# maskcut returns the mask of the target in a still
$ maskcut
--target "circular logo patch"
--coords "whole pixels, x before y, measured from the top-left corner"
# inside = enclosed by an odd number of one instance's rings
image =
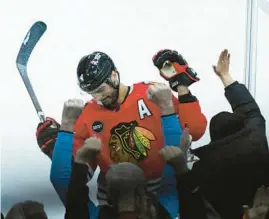
[[[94,132],[99,133],[103,130],[103,126],[104,126],[102,122],[100,121],[96,121],[92,124],[92,128]]]

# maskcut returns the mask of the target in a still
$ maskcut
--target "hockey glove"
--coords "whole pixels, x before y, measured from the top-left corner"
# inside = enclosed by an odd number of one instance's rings
[[[37,128],[36,133],[37,142],[42,152],[51,158],[52,157],[54,145],[56,141],[58,132],[60,127],[59,123],[57,123],[54,119],[47,117],[46,121],[43,123],[39,123]]]
[[[167,49],[163,50],[160,50],[155,56],[154,54],[153,61],[154,65],[158,68],[162,77],[169,82],[171,89],[177,92],[177,88],[179,85],[188,86],[200,80],[197,76],[197,73],[191,68],[189,66],[187,62],[182,55],[178,53],[179,52],[172,50]]]

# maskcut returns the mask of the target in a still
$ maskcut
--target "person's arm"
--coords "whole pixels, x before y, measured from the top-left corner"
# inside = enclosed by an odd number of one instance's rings
[[[164,137],[164,147],[171,145],[175,145],[179,146],[180,135],[182,134],[182,130],[179,123],[173,104],[172,99],[172,93],[170,88],[164,84],[157,83],[149,86],[147,91],[147,95],[150,101],[157,105],[160,111],[161,119],[162,129]],[[162,184],[165,189],[160,191],[158,196],[158,200],[162,206],[164,206],[172,218],[176,217],[178,213],[178,203],[176,187],[176,180],[173,168],[167,165],[164,166]]]
[[[91,137],[88,132],[86,127],[85,126],[83,117],[80,117],[77,121],[75,126],[74,131],[73,148],[73,157],[76,157],[77,153],[78,150],[82,147],[84,143],[87,138]],[[94,159],[90,159],[88,165],[88,172],[90,179],[92,178],[97,167],[97,161]]]
[[[197,72],[192,68],[181,54],[174,50],[165,49],[159,51],[154,55],[153,59],[153,63],[159,70],[160,74],[165,80],[169,82],[170,88],[174,91],[178,93],[178,99],[175,97],[173,97],[173,102],[175,110],[179,117],[182,130],[187,122],[194,142],[198,140],[204,135],[207,125],[207,121],[206,117],[202,114],[200,105],[196,97],[191,94],[188,87],[200,80],[197,76]]]
[[[96,160],[96,156],[100,153],[101,149],[101,142],[99,139],[91,137],[93,138],[87,138],[84,142],[81,148],[79,149],[74,157],[74,161],[69,185],[68,188],[66,203],[66,208],[65,219],[75,219],[77,218],[84,219],[92,218],[96,215],[93,215],[88,206],[89,200],[89,190],[87,185],[88,179],[88,163],[93,160]]]
[[[197,182],[197,181],[191,171],[188,169],[186,161],[186,152],[189,148],[191,144],[191,138],[189,134],[188,130],[185,130],[181,138],[181,142],[180,147],[171,146],[163,148],[160,153],[162,157],[163,157],[167,164],[171,165],[175,172],[177,183],[177,188],[179,204],[180,214],[180,218],[185,219],[194,219],[192,218],[206,219],[210,218],[219,219],[219,216],[209,203],[205,200]]]
[[[192,218],[207,219],[212,218],[216,219],[220,219],[220,217],[218,213],[214,210],[210,203],[206,201],[203,195],[197,182],[193,176],[191,171],[187,171],[180,174],[177,174],[177,188],[179,196],[179,202],[181,211],[180,212],[180,217],[183,219],[194,219]]]
[[[53,119],[48,116],[44,123],[39,123],[37,128],[36,133],[37,142],[42,152],[50,158],[52,162],[51,166],[50,179],[55,190],[57,194],[65,207],[66,204],[66,195],[68,187],[70,180],[71,170],[73,163],[72,150],[73,136],[73,132],[65,131],[63,126],[60,131],[60,124]],[[91,214],[95,213],[97,209],[93,202],[89,201],[89,209],[91,209]],[[54,159],[52,157],[54,151]]]
[[[54,147],[54,151],[52,160],[50,176],[50,179],[54,188],[64,205],[66,206],[66,199],[68,188],[71,178],[72,168],[74,164],[74,160],[72,155],[73,139],[73,133],[63,131],[59,131],[57,139]],[[91,217],[95,218],[97,213],[97,208],[91,200],[89,200],[88,204],[88,208],[91,213]],[[87,180],[91,180],[91,175],[89,175],[87,170],[88,177]]]
[[[47,155],[50,159],[52,162],[53,151],[54,153],[55,144],[57,140],[60,127],[60,124],[53,119],[49,117],[47,117],[45,122],[42,122],[38,124],[36,132],[36,139],[39,146],[42,152]],[[57,186],[57,184],[54,180],[54,176],[57,176],[57,174],[51,174],[50,176],[52,184],[55,190],[63,204],[65,205],[65,194],[66,192],[61,191],[61,187]],[[59,136],[60,140],[64,144],[66,144],[66,140],[68,142],[68,138],[67,140],[64,136]],[[63,159],[68,163],[65,164],[69,165],[69,156],[71,160],[72,155],[72,151],[71,153],[67,155],[67,159]],[[58,145],[57,147],[57,151],[61,150],[60,149]],[[61,152],[56,152],[57,155]],[[69,144],[67,143],[67,149]],[[61,139],[64,138],[64,140]],[[68,180],[69,182],[69,177]]]
[[[55,189],[61,198],[64,204],[65,202],[65,198],[69,183],[71,174],[72,166],[72,159],[73,145],[74,135],[73,135],[75,123],[84,108],[84,104],[82,100],[73,99],[65,102],[63,107],[61,123],[59,133],[58,131],[57,139],[55,143],[52,157],[52,161],[50,173],[50,179]],[[83,144],[83,140],[79,143]]]
[[[181,174],[177,174],[177,188],[179,200],[180,210],[180,215],[182,219],[192,219],[197,218],[202,219],[206,219],[206,209],[204,205],[204,200],[199,187],[198,185],[193,178],[191,174],[191,170]]]
[[[177,193],[179,202],[178,201],[180,212],[180,218],[187,219],[198,218],[205,219],[206,211],[204,207],[203,199],[199,189],[199,187],[191,173],[188,169],[186,161],[186,157],[185,151],[190,147],[191,143],[191,139],[189,136],[188,132],[184,131],[184,133],[182,137],[181,144],[180,148],[173,146],[165,147],[160,151],[161,155],[167,164],[171,166],[175,172]]]
[[[170,192],[166,191],[160,193],[159,197],[159,201],[167,210],[170,215],[171,216],[175,216],[181,208],[177,195],[176,182],[175,172],[174,169],[170,166],[166,164],[164,168],[163,179],[163,184],[169,191]],[[166,110],[162,112],[161,122],[165,143],[165,147],[170,147],[171,145],[180,146],[180,137],[182,134],[182,130],[179,121],[178,116],[176,113],[170,114],[168,114],[169,111],[174,113],[174,108],[172,105],[172,110]]]
[[[57,193],[65,206],[66,206],[66,195],[67,193],[71,175],[73,163],[74,164],[72,152],[73,154],[74,130],[75,122],[81,113],[81,112],[84,107],[83,101],[74,99],[65,102],[63,109],[61,125],[60,129],[57,136],[57,139],[54,146],[50,175],[50,179]],[[88,208],[91,209],[91,216],[95,216],[93,215],[96,214],[96,207],[90,200],[88,203]],[[77,143],[83,144],[84,140],[79,141],[77,138]],[[89,174],[90,179],[92,175]]]
[[[61,199],[63,203],[65,203],[66,195],[68,189],[68,185],[69,185],[72,168],[72,162],[73,164],[72,155],[73,137],[73,133],[61,131],[60,132],[59,130],[57,139],[54,148],[50,173],[50,180],[56,191]]]
[[[180,124],[179,121],[177,114],[175,112],[171,114],[162,114],[161,119],[162,129],[165,142],[165,145],[179,145],[180,143],[180,137],[182,133],[182,129]]]
[[[245,85],[241,84],[236,81],[234,81],[234,82],[226,87],[225,88],[225,95],[231,106],[234,112],[244,116],[247,123],[251,122],[252,124],[253,120],[252,120],[253,118],[256,123],[258,118],[259,122],[263,124],[265,129],[265,120],[262,115],[258,105],[248,90]],[[229,75],[221,79],[223,81],[229,80],[229,78],[233,78]]]
[[[89,219],[90,214],[88,206],[89,198],[89,190],[87,185],[86,185],[88,181],[87,177],[88,169],[88,165],[75,162],[74,163],[72,169],[72,171],[70,181],[68,188],[66,203],[66,206],[65,219]]]
[[[178,86],[178,100],[177,98],[173,96],[173,102],[175,109],[175,110],[178,115],[180,123],[182,128],[184,128],[185,124],[187,124],[190,130],[190,134],[192,135],[193,139],[193,141],[196,141],[200,139],[204,134],[206,130],[207,124],[207,120],[205,116],[202,112],[201,109],[200,104],[196,97],[191,94],[187,87],[182,86]]]
[[[265,121],[256,102],[250,93],[244,85],[239,83],[233,79],[230,73],[230,55],[227,49],[226,49],[221,52],[220,56],[216,66],[213,66],[214,71],[219,78],[222,82],[225,88],[225,95],[231,106],[234,112],[235,113],[243,115],[245,118],[246,124],[249,123],[251,124],[249,126],[255,127],[260,126],[265,130]]]

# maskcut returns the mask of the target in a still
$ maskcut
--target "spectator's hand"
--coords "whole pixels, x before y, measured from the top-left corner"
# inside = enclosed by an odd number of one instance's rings
[[[226,49],[222,51],[219,57],[219,59],[217,65],[213,65],[213,69],[214,71],[220,78],[225,87],[227,87],[233,83],[234,81],[231,76],[229,72],[230,62],[230,54],[229,54],[227,49]]]
[[[264,186],[260,188],[259,188],[256,193],[255,195],[254,202],[252,208],[246,210],[245,213],[245,219],[264,219],[269,209],[269,187],[265,188]]]
[[[85,104],[84,104],[83,100],[77,99],[71,99],[67,101],[64,104],[62,115],[61,130],[66,131],[73,132],[75,123],[81,113],[83,109]]]
[[[261,205],[264,205],[269,206],[269,187],[262,186],[262,187],[258,189],[255,195],[253,207],[257,207]]]
[[[192,143],[192,137],[189,133],[189,128],[185,128],[183,133],[180,138],[180,147],[183,152],[185,155],[186,157],[188,150],[189,150]]]
[[[189,135],[189,129],[185,129],[183,135],[181,136],[180,147],[171,146],[167,146],[160,150],[160,153],[163,158],[167,164],[171,165],[175,170],[177,174],[181,174],[186,172],[188,171],[187,162],[187,152],[189,149],[191,145],[192,139],[191,135]]]
[[[230,54],[229,54],[227,49],[226,49],[222,51],[219,57],[219,59],[216,66],[214,64],[213,68],[214,72],[220,77],[222,77],[228,75],[229,75],[230,59]]]
[[[172,99],[172,92],[170,88],[164,84],[159,83],[155,83],[157,84],[150,85],[147,91],[147,95],[148,99],[158,106],[162,114],[162,115],[166,115],[175,113],[175,112]]]
[[[37,142],[42,152],[45,154],[50,158],[52,158],[53,151],[55,142],[56,142],[57,137],[60,126],[55,120],[49,117],[47,117],[45,122],[42,122],[38,124],[36,132],[36,136]]]
[[[77,152],[75,158],[75,162],[83,164],[87,164],[91,161],[96,160],[97,155],[100,153],[101,149],[101,140],[95,137],[91,137],[87,139],[86,139],[83,145]]]

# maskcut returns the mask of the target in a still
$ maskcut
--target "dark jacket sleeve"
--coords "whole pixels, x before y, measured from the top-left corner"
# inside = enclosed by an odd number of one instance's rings
[[[245,85],[241,84],[236,81],[236,82],[225,88],[225,95],[231,106],[234,112],[244,116],[246,121],[246,125],[249,127],[257,128],[257,126],[265,131],[265,120],[261,113],[261,112],[257,103],[248,90]]]
[[[199,190],[199,186],[193,181],[191,174],[191,172],[188,172],[184,174],[179,176],[177,176],[177,188],[179,195],[180,215],[182,219],[187,219],[196,218],[205,219],[206,217],[206,211],[203,204],[203,199],[201,194]]]
[[[72,167],[72,171],[69,185],[67,193],[66,206],[65,219],[89,219],[89,210],[88,206],[89,198],[89,190],[86,184],[87,184],[88,180],[87,178],[88,166],[83,164],[79,164],[75,162],[74,162]]]
[[[188,172],[177,176],[177,188],[179,196],[180,214],[180,218],[185,219],[193,219],[197,218],[202,219],[220,219],[219,215],[216,212],[210,204],[205,200],[195,179],[193,176],[191,171]]]

